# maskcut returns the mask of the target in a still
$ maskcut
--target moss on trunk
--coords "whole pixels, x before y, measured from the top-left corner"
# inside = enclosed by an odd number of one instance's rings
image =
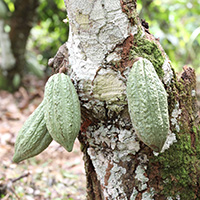
[[[157,186],[157,199],[160,199],[160,195],[164,195],[166,197],[172,197],[172,199],[176,199],[178,196],[182,200],[189,200],[199,199],[200,197],[199,184],[200,186],[200,163],[199,158],[200,142],[199,119],[197,113],[197,109],[195,92],[196,88],[196,82],[194,70],[186,67],[179,80],[173,83],[173,90],[170,94],[170,100],[174,99],[174,103],[178,101],[180,111],[176,118],[177,122],[176,127],[172,122],[173,117],[173,113],[172,108],[176,109],[174,104],[170,104],[171,116],[171,122],[172,132],[176,134],[177,142],[172,145],[168,150],[156,157],[154,156],[151,157],[149,165],[149,173],[152,177],[150,183],[156,188]],[[154,174],[155,167],[158,174]],[[155,183],[155,179],[158,180]]]

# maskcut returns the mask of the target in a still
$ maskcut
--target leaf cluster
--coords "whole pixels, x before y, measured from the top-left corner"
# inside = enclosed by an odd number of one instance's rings
[[[62,0],[57,0],[53,1],[47,0],[40,0],[40,4],[37,10],[38,20],[38,24],[33,27],[35,28],[32,29],[30,37],[28,43],[28,48],[30,49],[34,48],[37,53],[37,58],[41,64],[47,65],[47,62],[49,58],[53,57],[56,53],[58,49],[63,43],[67,41],[68,37],[69,27],[68,23],[64,23],[63,20],[67,18],[67,13],[64,5],[64,1]]]

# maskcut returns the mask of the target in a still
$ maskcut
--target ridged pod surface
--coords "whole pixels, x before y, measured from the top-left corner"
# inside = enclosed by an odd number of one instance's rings
[[[139,138],[147,145],[155,151],[160,152],[166,140],[168,134],[169,128],[168,105],[167,98],[167,94],[164,87],[157,74],[151,62],[146,59],[141,58],[134,63],[131,69],[127,82],[127,92],[128,104],[129,112],[133,126],[134,127]]]
[[[80,128],[81,120],[80,105],[77,93],[69,77],[61,72],[50,77],[46,84],[44,97],[46,102],[45,105],[45,119],[48,130],[53,139],[61,145],[68,151],[72,151],[74,142],[79,132]]]
[[[42,102],[36,109],[29,117],[25,122],[18,134],[17,137],[15,145],[15,153],[13,159],[14,162],[19,163],[19,162],[39,154],[40,153],[47,148],[52,141],[52,138],[48,132],[46,126],[44,118],[44,99]]]

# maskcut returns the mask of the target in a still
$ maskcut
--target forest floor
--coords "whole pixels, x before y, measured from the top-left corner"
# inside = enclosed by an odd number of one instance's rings
[[[35,109],[39,105],[43,98],[44,82],[32,76],[28,76],[24,82],[26,88],[22,87],[15,93],[11,94],[5,91],[0,91],[0,168],[0,199],[5,200],[84,200],[86,195],[85,186],[86,188],[84,169],[84,165],[78,141],[76,141],[72,152],[68,153],[65,149],[55,142],[52,142],[48,148],[38,156],[29,159],[18,164],[12,163],[12,158],[14,154],[14,145],[16,138],[18,132],[27,118]]]
[[[18,164],[13,163],[12,159],[14,152],[14,145],[18,131],[19,131],[25,121],[28,117],[42,101],[45,81],[39,80],[33,76],[28,76],[24,81],[25,87],[21,87],[18,91],[13,94],[11,94],[5,91],[0,91],[0,160],[1,158],[0,167],[0,199],[5,200],[82,200],[86,199],[86,189],[85,191],[86,184],[84,170],[84,165],[78,141],[75,142],[73,151],[69,153],[62,147],[55,142],[52,142],[48,148],[38,156],[29,159]],[[200,98],[200,77],[199,79],[197,93]]]

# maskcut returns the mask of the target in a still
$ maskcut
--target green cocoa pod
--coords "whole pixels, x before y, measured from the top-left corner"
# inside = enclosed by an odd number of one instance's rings
[[[48,130],[53,139],[61,145],[68,151],[72,151],[74,142],[79,132],[81,120],[80,105],[77,93],[69,77],[61,72],[50,77],[46,84],[44,97],[46,102],[45,105],[45,119]]]
[[[164,87],[157,74],[151,62],[146,59],[141,58],[134,63],[131,69],[127,82],[127,92],[128,104],[129,112],[133,126],[135,129],[136,133],[141,140],[147,145],[155,151],[160,152],[166,140],[169,129],[168,105],[167,98],[167,94]]]
[[[15,153],[13,159],[14,162],[19,163],[19,162],[39,154],[40,153],[47,148],[52,141],[52,138],[48,132],[46,126],[44,118],[44,99],[42,102],[36,109],[29,117],[24,124],[22,128],[18,133],[15,145]]]

